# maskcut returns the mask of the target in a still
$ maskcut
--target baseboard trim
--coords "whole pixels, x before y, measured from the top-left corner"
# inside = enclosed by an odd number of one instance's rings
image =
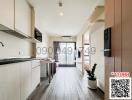
[[[100,90],[104,95],[104,91],[98,87],[99,92]]]

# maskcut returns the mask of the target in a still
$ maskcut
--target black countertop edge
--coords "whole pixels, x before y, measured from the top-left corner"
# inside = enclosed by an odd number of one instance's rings
[[[35,58],[11,58],[7,59],[1,59],[0,61],[0,65],[10,64],[15,63],[23,62],[28,61],[35,60]]]

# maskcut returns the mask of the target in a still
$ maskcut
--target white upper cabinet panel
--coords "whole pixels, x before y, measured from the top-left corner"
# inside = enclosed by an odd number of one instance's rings
[[[31,36],[31,8],[27,2],[26,0],[15,0],[15,30],[16,30],[23,33],[24,34],[29,35],[27,36]]]
[[[0,0],[0,24],[1,24],[11,29],[14,29],[14,0]]]

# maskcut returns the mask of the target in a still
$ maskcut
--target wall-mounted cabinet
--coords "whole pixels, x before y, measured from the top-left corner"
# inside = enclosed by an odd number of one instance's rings
[[[31,7],[26,0],[0,0],[1,1],[0,6],[0,31],[2,31],[9,34],[23,39],[28,38],[32,36],[32,26],[31,21],[32,23],[31,9],[32,11]]]
[[[34,23],[34,27],[41,31],[42,31],[41,22],[40,17],[38,12],[40,12],[36,9],[34,9],[34,21],[35,19]]]
[[[27,2],[26,0],[15,0],[15,30],[19,31],[26,34],[26,35],[31,36],[31,8]]]
[[[6,26],[11,29],[14,29],[14,0],[0,0],[0,29],[2,29],[2,25]]]
[[[39,42],[36,38],[35,40],[34,33],[36,24],[34,23],[37,23],[37,28],[39,24],[39,23],[38,19],[39,20],[38,16],[35,20],[35,13],[34,8],[26,1],[28,0],[0,0],[1,1],[0,6],[0,31],[2,31],[11,35],[15,36],[19,38],[24,39],[31,42],[35,43]]]

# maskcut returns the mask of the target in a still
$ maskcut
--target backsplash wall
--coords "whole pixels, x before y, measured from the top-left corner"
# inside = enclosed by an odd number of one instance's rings
[[[19,58],[26,57],[31,57],[32,55],[32,43],[26,40],[21,39],[6,33],[0,31],[0,42],[3,42],[4,46],[3,48],[0,43],[0,59],[4,58],[19,57]]]

